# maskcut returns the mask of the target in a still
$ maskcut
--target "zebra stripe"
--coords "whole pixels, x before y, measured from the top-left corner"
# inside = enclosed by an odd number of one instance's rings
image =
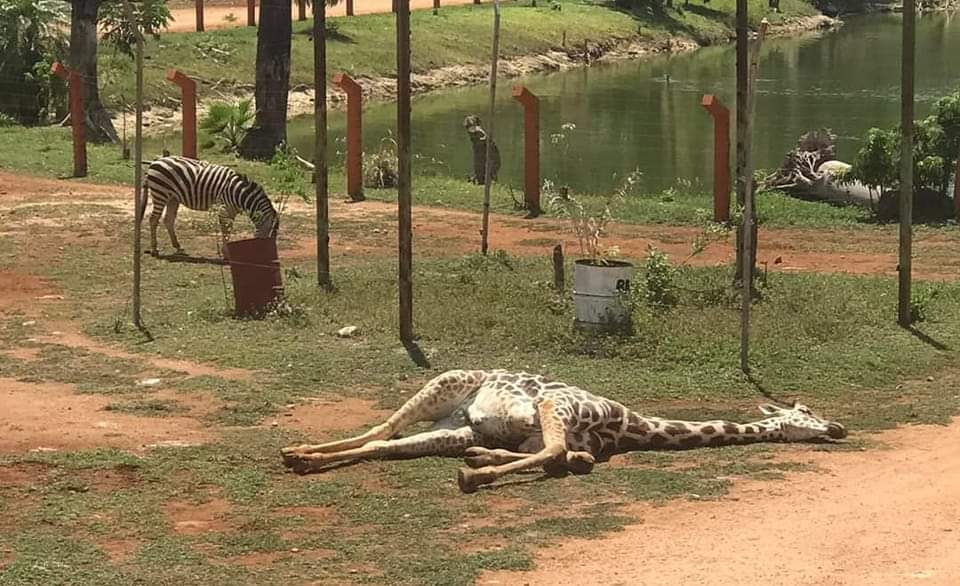
[[[256,237],[261,238],[275,237],[278,226],[278,215],[263,188],[227,167],[203,161],[176,156],[159,158],[149,164],[144,181],[142,212],[145,214],[147,199],[152,191],[153,209],[150,220],[151,228],[151,245],[156,253],[156,228],[165,209],[169,207],[165,221],[174,248],[180,249],[174,230],[177,207],[181,204],[190,209],[204,211],[216,206],[221,206],[221,219],[225,226],[229,225],[235,215],[241,211],[245,211],[256,226]]]

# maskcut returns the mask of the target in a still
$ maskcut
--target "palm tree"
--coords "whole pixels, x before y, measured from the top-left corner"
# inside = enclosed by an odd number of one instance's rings
[[[290,0],[262,0],[258,33],[255,82],[256,118],[253,127],[246,135],[240,146],[239,153],[245,158],[266,160],[273,156],[277,147],[286,142],[286,119],[289,84],[292,25],[292,6]],[[325,5],[334,6],[339,0],[327,0]]]

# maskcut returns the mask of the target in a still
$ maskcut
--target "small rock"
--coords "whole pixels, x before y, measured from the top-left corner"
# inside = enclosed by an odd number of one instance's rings
[[[137,386],[154,386],[160,383],[162,379],[156,378],[150,378],[146,379],[143,379],[137,382]]]
[[[299,553],[300,551],[300,549],[295,547],[290,549],[291,553]]]
[[[933,376],[929,376],[926,378],[927,382],[932,382],[934,381],[934,377]]]
[[[277,421],[273,421],[270,423],[271,427],[277,427],[279,426],[279,422]]]
[[[344,338],[354,337],[353,336],[358,333],[359,329],[357,326],[347,326],[342,328],[337,331],[337,336]]]
[[[28,321],[25,321],[21,323],[21,326],[26,327],[32,326],[36,324],[36,321],[32,320]]]

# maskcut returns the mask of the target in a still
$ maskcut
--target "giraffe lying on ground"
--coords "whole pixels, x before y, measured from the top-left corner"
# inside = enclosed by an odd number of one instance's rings
[[[538,375],[502,371],[452,370],[435,377],[383,423],[356,437],[317,445],[290,446],[282,451],[285,464],[298,473],[316,472],[335,462],[360,459],[396,459],[435,456],[464,457],[468,468],[461,468],[458,475],[459,488],[467,494],[508,474],[541,466],[550,475],[590,473],[595,462],[607,460],[612,455],[636,450],[677,449],[777,441],[797,442],[824,438],[841,439],[847,435],[844,426],[821,418],[799,402],[788,409],[768,404],[759,406],[767,418],[746,425],[725,421],[677,421],[639,415],[617,402],[560,382],[551,382]],[[406,437],[397,437],[401,431],[420,421],[435,421],[432,430]]]

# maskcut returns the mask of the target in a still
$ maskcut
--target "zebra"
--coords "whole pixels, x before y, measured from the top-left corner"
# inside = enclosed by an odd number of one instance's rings
[[[226,241],[236,214],[243,210],[247,212],[255,226],[255,237],[260,238],[276,238],[279,227],[279,215],[261,186],[227,167],[199,160],[176,156],[166,156],[155,160],[148,165],[143,184],[142,203],[138,222],[142,222],[151,190],[153,195],[153,211],[150,218],[151,247],[148,253],[158,256],[157,228],[165,208],[164,222],[176,254],[185,254],[176,236],[175,223],[180,203],[190,209],[206,211],[212,206],[219,206],[219,220],[223,239]]]

